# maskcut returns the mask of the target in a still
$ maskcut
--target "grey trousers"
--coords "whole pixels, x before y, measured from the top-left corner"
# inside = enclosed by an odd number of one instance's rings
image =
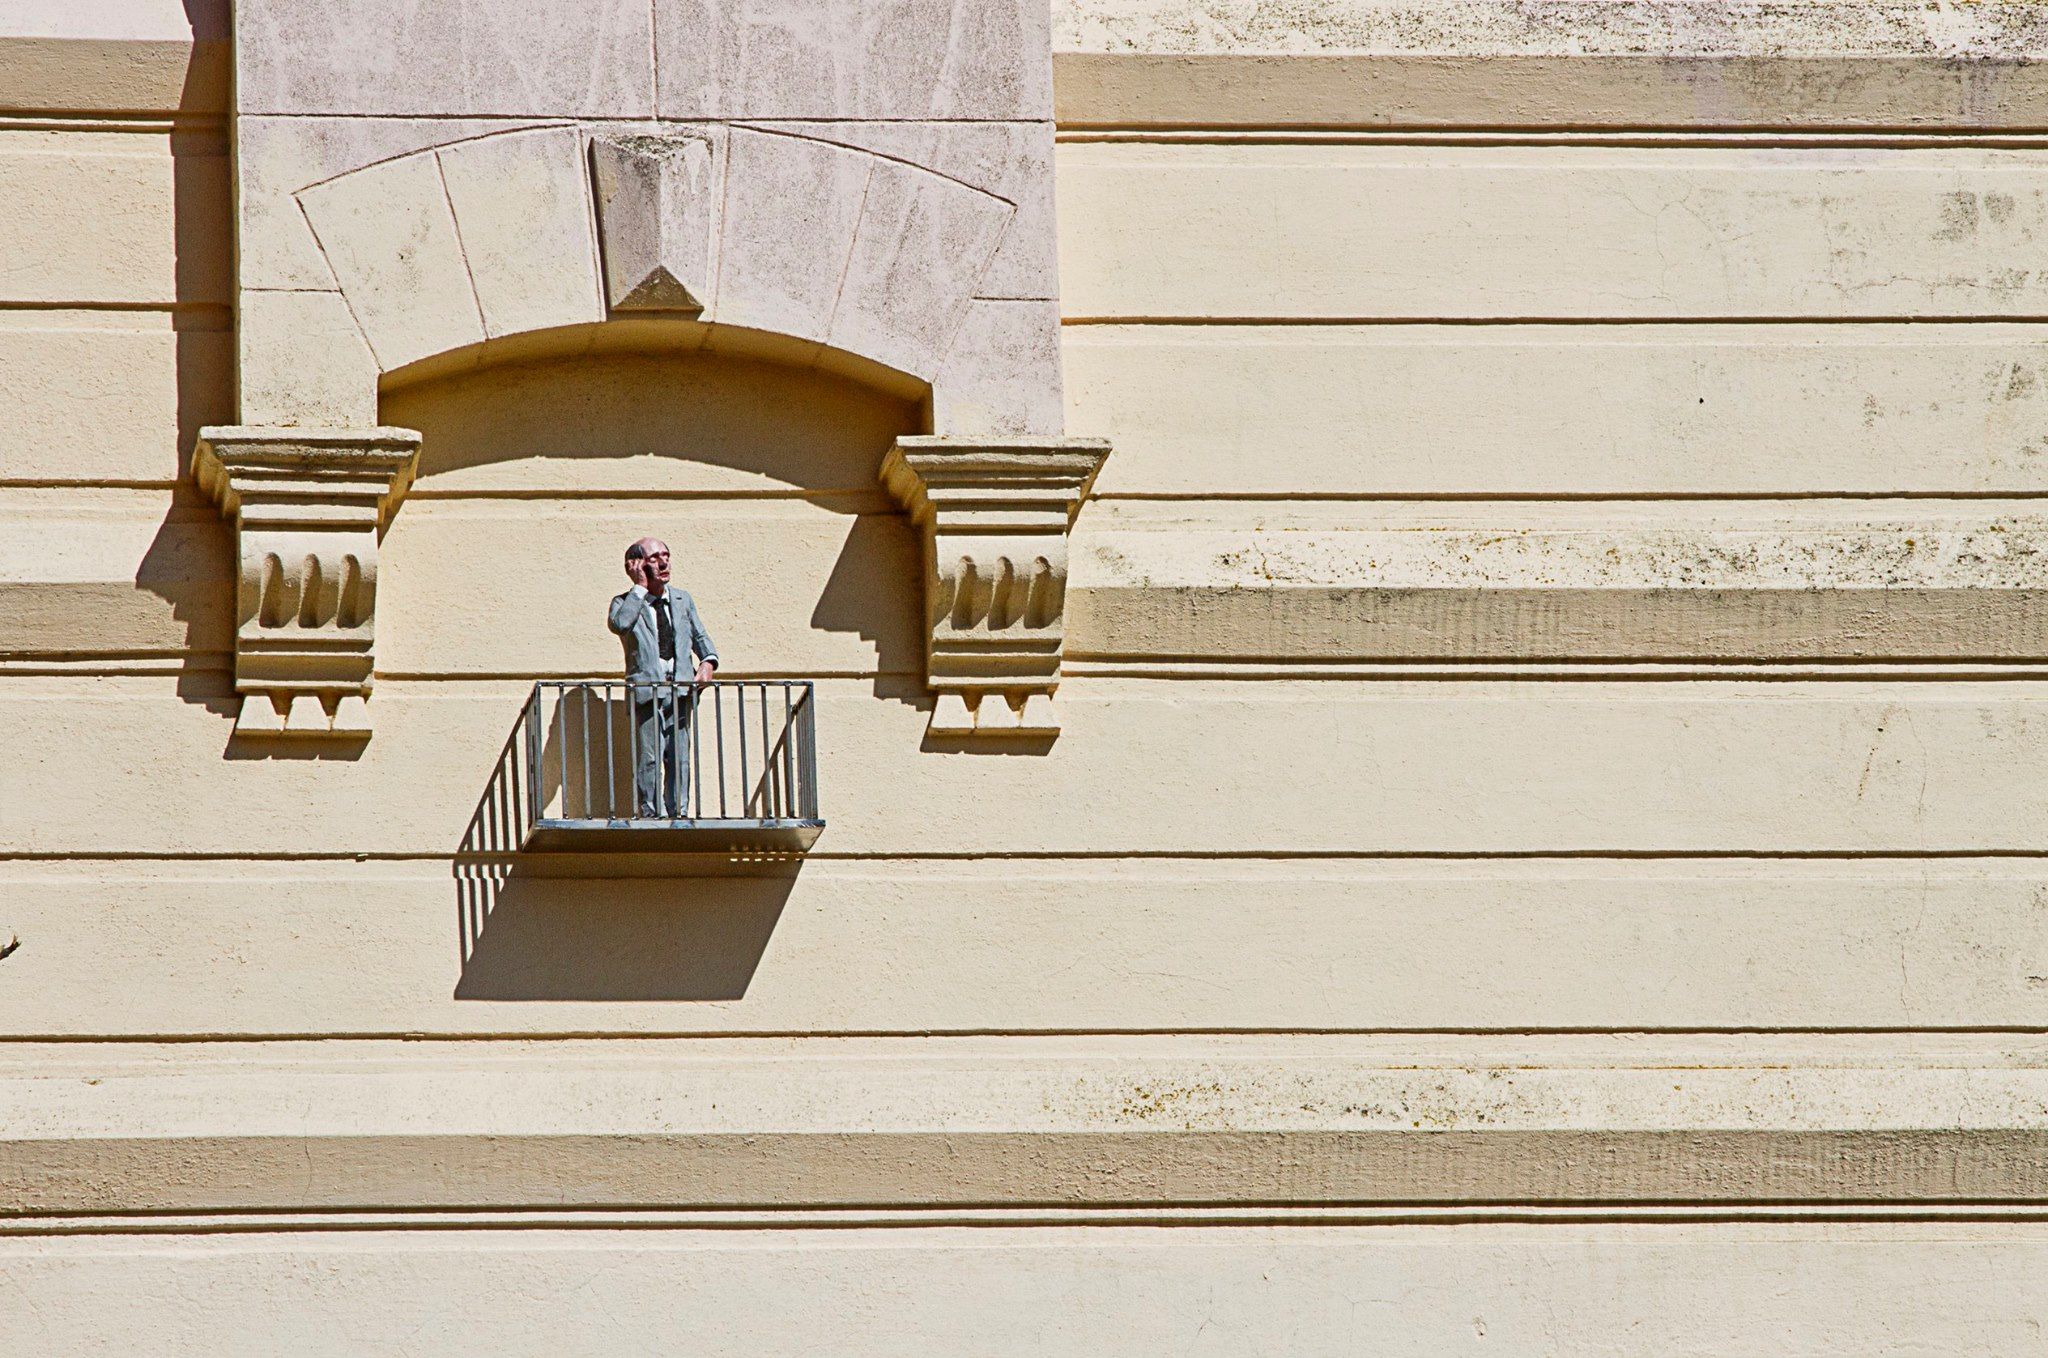
[[[689,727],[691,693],[687,687],[633,687],[636,818],[686,819],[686,798],[690,774]]]

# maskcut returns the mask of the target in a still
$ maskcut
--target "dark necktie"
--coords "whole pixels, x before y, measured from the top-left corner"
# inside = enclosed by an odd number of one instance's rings
[[[660,656],[667,661],[675,661],[677,652],[677,641],[674,623],[668,598],[665,594],[659,596],[650,596],[650,603],[655,612],[658,626]]]

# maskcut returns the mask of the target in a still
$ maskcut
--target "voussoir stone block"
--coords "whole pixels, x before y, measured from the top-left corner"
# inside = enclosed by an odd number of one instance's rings
[[[874,157],[827,142],[734,129],[731,134],[726,205],[721,233],[717,320],[814,341],[825,341],[853,243]]]
[[[960,182],[899,162],[877,159],[871,172],[851,255],[827,342],[910,373],[933,373],[1013,215],[1010,204]]]
[[[296,197],[301,190],[365,167],[446,144],[513,130],[503,120],[381,117],[245,116],[236,119],[234,138],[237,220],[234,245],[240,285],[244,288],[293,289],[333,287],[333,276]]]
[[[716,277],[715,247],[722,188],[723,129],[654,135],[605,135],[593,139],[591,157],[603,251],[606,296],[612,311],[701,313],[711,304]]]
[[[422,152],[361,170],[303,191],[298,197],[382,371],[482,341],[484,335],[482,319],[436,155]]]
[[[486,334],[491,337],[603,319],[593,266],[596,249],[578,131],[565,127],[476,138],[440,149],[438,158]]]

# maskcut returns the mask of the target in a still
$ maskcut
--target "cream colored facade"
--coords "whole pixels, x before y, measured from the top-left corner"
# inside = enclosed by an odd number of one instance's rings
[[[462,0],[29,3],[0,11],[0,937],[0,1350],[10,1353],[2035,1353],[2048,1316],[2048,268],[2048,20],[2034,4],[1107,0],[529,5]],[[494,777],[533,681],[612,674],[619,548],[647,531],[667,537],[733,676],[815,679],[824,834],[801,860],[520,850],[494,812]],[[1029,639],[950,603],[1005,570],[1042,581]],[[323,614],[297,555],[359,572]],[[262,620],[278,589],[305,630],[282,652]]]

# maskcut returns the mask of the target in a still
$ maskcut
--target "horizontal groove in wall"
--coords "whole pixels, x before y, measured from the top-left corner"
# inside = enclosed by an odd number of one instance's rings
[[[2048,1206],[1988,1203],[1962,1206],[1868,1205],[1803,1206],[1694,1204],[1690,1205],[1329,1207],[1302,1204],[1269,1208],[1159,1207],[1129,1208],[885,1208],[866,1210],[565,1210],[539,1206],[515,1211],[253,1212],[202,1215],[169,1213],[0,1217],[0,1237],[187,1235],[231,1235],[255,1233],[344,1233],[374,1231],[595,1230],[720,1231],[982,1228],[1233,1227],[1389,1227],[1503,1225],[1608,1225],[1685,1226],[1758,1223],[1856,1224],[1955,1224],[2048,1222]]]
[[[0,133],[27,132],[150,134],[219,138],[224,152],[230,120],[224,115],[200,112],[191,113],[152,111],[123,112],[98,110],[76,111],[50,110],[18,111],[0,107]]]
[[[1368,850],[1263,848],[1205,853],[1180,850],[1106,849],[1098,851],[882,850],[853,853],[812,850],[802,856],[806,863],[1046,863],[1077,862],[1242,863],[1285,862],[1306,863],[1715,862],[1774,862],[1851,863],[2048,860],[2048,845],[2024,848],[1891,848],[1867,850],[1720,848],[1476,850]],[[161,851],[98,848],[60,851],[0,850],[0,863],[430,863],[534,861],[543,854],[380,851]],[[579,854],[569,861],[588,864],[593,860]]]
[[[1095,326],[1196,328],[1213,326],[1286,328],[1291,327],[1605,327],[1656,328],[1764,325],[1817,325],[1835,327],[1998,325],[2048,325],[2048,315],[1939,313],[1923,315],[1729,314],[1630,316],[1572,316],[1550,315],[1498,316],[1292,314],[1288,315],[1159,315],[1131,314],[1063,314],[1061,325],[1074,328]]]
[[[2039,682],[2048,679],[2048,659],[1808,660],[1701,660],[1681,657],[1562,661],[1498,658],[1356,660],[1339,657],[1194,657],[1087,651],[1067,655],[1066,678],[1150,681],[1366,683],[1415,680],[1475,684],[1667,683],[1762,682],[1787,684],[1877,682],[1909,684]],[[0,679],[219,676],[233,674],[232,652],[169,650],[151,654],[0,653]],[[555,682],[593,679],[581,670],[380,671],[375,677],[386,682],[451,684]],[[922,678],[918,671],[815,669],[734,671],[722,677],[743,682],[795,680],[914,681]]]
[[[1363,660],[1239,657],[1228,660],[1091,653],[1070,654],[1064,663],[1066,677],[1154,680],[1370,682],[1376,680],[1432,680],[1446,682],[1612,682],[1618,680],[1654,683],[1748,680],[1795,682],[1882,681],[1912,683],[1964,681],[2009,682],[2048,679],[2048,661],[1836,661],[1711,661],[1637,658],[1603,661],[1546,662],[1521,659]]]
[[[77,327],[89,317],[96,323],[112,317],[140,319],[162,316],[171,319],[170,329],[182,331],[228,331],[233,329],[233,309],[225,303],[160,301],[34,300],[0,298],[0,328],[37,328],[57,323]]]
[[[1334,145],[1500,147],[1618,147],[1636,149],[1683,148],[1753,150],[1918,150],[1971,149],[2032,151],[2048,149],[2048,136],[2017,131],[1959,129],[1943,132],[1834,132],[1794,127],[1776,131],[1642,129],[1466,128],[1461,129],[1186,126],[1170,127],[1061,124],[1055,138],[1057,144],[1256,145]]]
[[[0,1033],[0,1051],[21,1046],[187,1046],[285,1043],[302,1044],[365,1042],[523,1044],[539,1041],[666,1042],[767,1041],[1044,1039],[1049,1038],[1487,1038],[1679,1038],[2048,1037],[2048,1025],[1805,1026],[1711,1025],[1677,1026],[1612,1025],[1475,1027],[1371,1026],[1329,1027],[1177,1024],[1170,1027],[1072,1027],[740,1028],[705,1030],[681,1028],[587,1028],[429,1031],[416,1028],[317,1031],[245,1029],[183,1032]]]

